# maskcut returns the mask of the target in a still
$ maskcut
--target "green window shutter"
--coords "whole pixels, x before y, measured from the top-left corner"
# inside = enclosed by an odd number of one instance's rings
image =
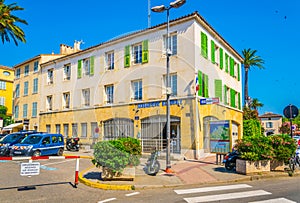
[[[235,108],[236,107],[235,100],[236,102],[235,97],[236,93],[235,90],[231,89],[230,90],[230,102],[231,100],[230,106]]]
[[[238,109],[242,110],[241,109],[241,96],[239,92],[238,94]]]
[[[146,41],[143,41],[142,46],[142,63],[148,63],[148,55],[149,57],[148,48],[148,40],[144,40]]]
[[[201,55],[205,58],[207,58],[207,35],[205,33],[201,32]]]
[[[215,97],[218,97],[221,102],[222,100],[222,80],[220,80],[216,79],[215,82]]]
[[[219,56],[220,62],[219,61],[220,64],[220,68],[222,71],[223,67],[223,49],[221,48],[220,47],[219,52],[220,58]]]
[[[224,104],[228,104],[227,95],[228,94],[227,90],[227,86],[225,84],[224,86]]]
[[[228,67],[229,69],[228,64],[228,55],[229,54],[225,53],[225,72],[228,73],[229,72]]]
[[[82,60],[78,60],[78,67],[77,74],[77,78],[81,78],[82,76]]]
[[[208,75],[204,75],[204,97],[208,98],[209,97],[208,90]]]
[[[125,68],[130,67],[130,45],[129,45],[125,46],[125,48],[124,53],[125,51],[124,60],[124,66]]]
[[[203,75],[201,71],[198,71],[198,83],[199,85],[198,96],[203,96]]]
[[[240,64],[236,64],[238,65],[237,68],[237,72],[238,76],[236,77],[238,77],[238,81],[240,81]]]
[[[234,77],[235,76],[234,69],[234,59],[230,57],[230,76]]]
[[[212,63],[215,63],[215,44],[213,40],[211,40],[211,59]]]
[[[94,56],[91,56],[90,59],[90,75],[94,75]]]

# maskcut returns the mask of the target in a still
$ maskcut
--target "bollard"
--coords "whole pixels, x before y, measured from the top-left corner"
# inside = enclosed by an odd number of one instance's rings
[[[79,160],[77,157],[76,159],[75,174],[75,179],[74,186],[76,189],[79,181],[77,180],[79,180],[78,175],[79,177]]]

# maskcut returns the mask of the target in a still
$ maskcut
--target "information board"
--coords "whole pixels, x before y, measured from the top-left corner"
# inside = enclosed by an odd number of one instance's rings
[[[21,163],[21,167],[20,174],[22,176],[26,176],[39,175],[40,171],[40,163],[38,162],[30,162],[32,163],[28,162],[30,163]]]

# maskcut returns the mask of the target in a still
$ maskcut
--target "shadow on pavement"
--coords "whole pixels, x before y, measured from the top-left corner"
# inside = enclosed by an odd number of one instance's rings
[[[225,167],[217,167],[213,169],[214,171],[224,173],[237,174],[235,170],[231,170],[231,171],[225,169]]]
[[[66,184],[70,184],[73,188],[74,186],[74,184],[70,182],[59,182],[55,183],[50,183],[44,184],[30,185],[20,186],[16,186],[10,187],[0,188],[0,190],[4,190],[17,189],[18,191],[22,191],[26,190],[35,189],[35,187],[48,186],[55,185]]]

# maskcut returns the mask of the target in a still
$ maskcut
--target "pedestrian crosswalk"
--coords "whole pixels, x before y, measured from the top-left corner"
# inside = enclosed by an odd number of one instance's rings
[[[186,189],[176,190],[173,191],[177,194],[186,196],[190,194],[200,194],[200,196],[184,197],[182,198],[188,203],[200,203],[205,202],[222,201],[238,199],[240,200],[244,198],[259,197],[263,200],[248,202],[251,203],[295,203],[297,202],[284,198],[269,198],[272,193],[264,190],[254,190],[251,185],[243,184],[232,184],[234,185],[216,186]],[[213,192],[215,194],[205,194],[209,192]],[[233,192],[229,190],[236,190]],[[240,189],[242,191],[236,191]],[[244,202],[246,201],[241,201]]]

